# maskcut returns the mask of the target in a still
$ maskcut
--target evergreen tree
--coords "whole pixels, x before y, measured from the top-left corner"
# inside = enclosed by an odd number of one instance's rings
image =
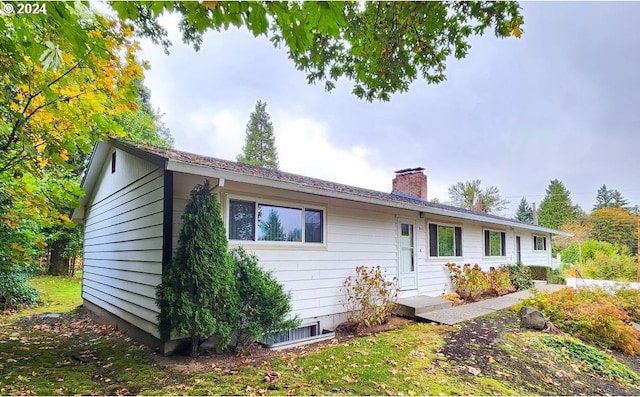
[[[614,190],[612,193],[612,206],[615,207],[619,207],[627,209],[627,206],[630,204],[627,200],[623,198],[621,194],[618,190]]]
[[[563,183],[557,179],[553,179],[550,183],[546,191],[546,195],[540,204],[539,215],[539,224],[550,228],[557,229],[564,223],[577,218],[577,208],[573,204],[570,197],[570,193],[565,187]]]
[[[533,222],[533,213],[532,208],[529,204],[525,197],[522,197],[516,212],[515,219],[524,222],[532,224]]]
[[[168,339],[170,333],[174,332],[179,335],[189,335],[191,339],[191,356],[196,356],[200,341],[215,335],[220,337],[220,347],[224,348],[228,346],[232,329],[237,320],[238,292],[231,258],[228,252],[228,247],[224,225],[219,204],[216,198],[212,195],[209,180],[201,185],[197,185],[191,192],[191,196],[182,218],[183,223],[175,253],[167,269],[163,272],[162,281],[157,291],[158,306],[160,307],[159,326],[163,339]]]
[[[269,115],[266,111],[266,103],[259,100],[256,104],[255,109],[250,115],[250,118],[246,128],[245,144],[242,149],[242,153],[237,156],[237,161],[244,164],[260,166],[273,169],[278,169],[278,157],[275,145],[275,138],[272,125]]]
[[[597,210],[603,208],[610,208],[621,207],[625,208],[629,204],[627,200],[623,198],[622,194],[617,190],[608,189],[604,184],[597,190],[596,201],[593,210]]]
[[[265,221],[260,221],[259,226],[261,230],[262,234],[259,238],[260,240],[275,241],[286,241],[286,235],[277,212],[275,210],[271,209]]]

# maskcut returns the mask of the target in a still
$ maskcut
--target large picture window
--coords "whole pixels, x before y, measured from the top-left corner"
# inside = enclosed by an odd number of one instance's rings
[[[442,225],[430,223],[429,226],[429,243],[430,251],[429,255],[432,257],[458,257],[462,256],[462,227]]]
[[[258,241],[273,241],[303,243],[323,243],[323,233],[324,211],[320,209],[300,207],[269,204],[246,200],[230,199],[228,207],[228,231],[229,240]]]
[[[499,257],[506,256],[506,251],[505,232],[489,230],[484,230],[484,246],[485,256],[489,257],[492,256]]]

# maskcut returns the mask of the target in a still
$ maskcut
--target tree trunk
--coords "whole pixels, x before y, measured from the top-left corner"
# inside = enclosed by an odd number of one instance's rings
[[[68,241],[67,237],[63,237],[53,242],[50,247],[50,259],[48,271],[47,273],[50,275],[61,276],[69,276],[69,265],[68,258],[65,258],[63,253]]]
[[[194,358],[197,357],[198,353],[199,339],[200,339],[198,335],[196,334],[192,334],[191,339],[191,351],[190,356]]]

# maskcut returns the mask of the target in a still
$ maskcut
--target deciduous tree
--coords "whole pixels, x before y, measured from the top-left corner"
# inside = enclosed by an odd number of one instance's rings
[[[637,253],[637,216],[631,214],[626,210],[620,207],[605,207],[593,211],[589,218],[592,225],[591,238],[616,244],[627,247],[633,253]]]
[[[23,263],[25,259],[42,252],[45,228],[72,224],[65,209],[73,208],[82,192],[78,185],[83,156],[87,156],[98,139],[110,136],[119,136],[123,133],[113,116],[133,110],[136,90],[132,82],[142,77],[143,66],[136,61],[137,45],[133,39],[131,29],[105,17],[94,14],[78,3],[45,3],[46,8],[51,14],[18,15],[0,18],[0,67],[3,73],[0,83],[0,172],[0,222],[9,231],[0,245],[0,262]]]
[[[463,182],[458,182],[449,188],[449,194],[453,205],[475,211],[496,214],[506,208],[508,201],[502,198],[499,193],[498,188],[493,186],[483,189],[480,186],[482,181],[478,180]]]
[[[296,67],[306,73],[309,83],[324,82],[326,90],[332,90],[339,79],[344,77],[354,82],[353,94],[367,100],[389,100],[391,94],[408,90],[412,82],[421,76],[429,83],[437,84],[445,80],[446,63],[453,56],[460,59],[466,56],[470,48],[469,40],[472,35],[481,35],[490,28],[497,37],[521,36],[523,22],[518,2],[450,2],[440,1],[418,2],[319,2],[215,1],[193,2],[127,2],[111,1],[111,5],[122,19],[131,20],[139,34],[150,37],[156,42],[169,47],[165,29],[158,24],[158,19],[164,12],[174,12],[181,16],[180,25],[184,41],[198,49],[202,43],[204,33],[209,30],[217,30],[244,26],[255,35],[268,35],[275,46],[285,46]]]
[[[275,137],[272,124],[269,115],[266,111],[266,102],[258,101],[255,106],[255,110],[250,114],[250,118],[246,128],[245,144],[242,148],[242,153],[237,156],[237,161],[246,164],[260,166],[273,169],[278,169],[278,157],[275,145]]]

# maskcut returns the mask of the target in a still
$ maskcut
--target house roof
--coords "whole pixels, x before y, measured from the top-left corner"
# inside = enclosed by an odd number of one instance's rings
[[[262,167],[247,165],[236,162],[170,149],[157,147],[120,140],[110,140],[108,144],[114,146],[138,156],[169,170],[256,184],[319,195],[418,211],[422,213],[445,216],[519,228],[546,233],[571,235],[564,232],[503,217],[432,202],[416,197],[393,193],[387,193],[338,183]],[[97,145],[82,185],[89,193],[97,180],[97,170],[92,170],[93,157],[106,157],[106,148],[99,145],[108,145],[102,142]],[[85,204],[81,199],[81,205]]]

